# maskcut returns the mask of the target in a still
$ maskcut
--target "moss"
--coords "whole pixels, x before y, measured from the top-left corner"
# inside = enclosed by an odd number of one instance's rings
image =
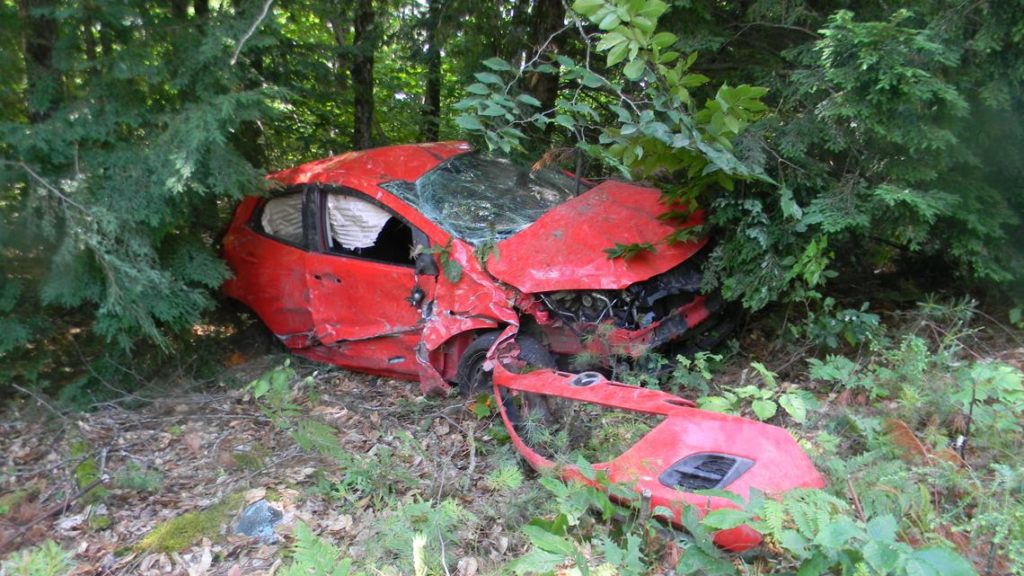
[[[104,530],[108,528],[112,525],[112,520],[110,516],[106,515],[91,515],[88,520],[89,529],[95,532]]]
[[[81,490],[89,486],[101,478],[99,466],[95,458],[88,457],[75,467],[74,474],[78,489]],[[97,503],[107,498],[108,492],[104,487],[100,486],[95,488],[83,497],[83,502],[87,504]],[[78,440],[72,443],[70,451],[72,456],[84,456],[90,453],[90,446],[84,440]]]
[[[153,529],[136,545],[136,549],[144,551],[169,552],[179,552],[190,547],[204,538],[216,539],[220,535],[223,525],[229,522],[244,502],[244,494],[239,492],[227,496],[219,503],[204,510],[189,512],[164,522]]]

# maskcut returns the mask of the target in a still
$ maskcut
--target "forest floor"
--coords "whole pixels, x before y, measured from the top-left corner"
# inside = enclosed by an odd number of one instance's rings
[[[244,385],[285,360],[285,355],[270,355],[228,367],[213,389],[191,390],[187,382],[162,384],[163,390],[145,390],[89,413],[61,415],[38,401],[10,406],[0,421],[0,446],[7,483],[0,490],[8,504],[0,512],[0,557],[52,538],[74,553],[79,574],[273,574],[281,564],[288,544],[282,539],[270,544],[229,533],[230,517],[247,504],[264,498],[284,514],[276,533],[286,536],[299,520],[357,558],[368,557],[385,565],[407,552],[381,540],[382,534],[407,520],[393,517],[407,504],[453,502],[474,521],[458,527],[458,533],[429,535],[444,540],[451,573],[471,576],[518,555],[515,512],[507,507],[514,500],[529,520],[529,481],[496,485],[487,479],[500,465],[515,461],[510,449],[488,435],[494,416],[481,420],[468,409],[474,400],[455,396],[438,401],[421,397],[417,383],[364,375],[290,359],[305,384],[305,397],[297,403],[303,415],[334,427],[343,448],[376,464],[361,472],[385,484],[368,491],[337,489],[344,472],[337,463],[302,449],[262,411]],[[181,550],[146,549],[145,536],[158,526],[185,513],[211,509],[228,500],[232,510],[211,532],[200,534]]]
[[[429,554],[439,565],[431,572],[459,576],[495,573],[529,549],[520,528],[543,511],[551,499],[517,457],[498,418],[483,397],[423,398],[417,383],[355,373],[283,355],[230,349],[223,351],[219,376],[201,382],[180,372],[86,412],[61,411],[43,396],[7,402],[0,420],[0,560],[51,539],[73,554],[76,574],[273,574],[289,563],[294,529],[305,524],[373,574],[411,573],[414,534],[426,535]],[[757,329],[747,329],[733,350],[738,349],[714,377],[719,386],[743,385],[751,358],[773,358],[772,370],[797,382],[806,378],[806,347],[778,348]],[[282,514],[273,543],[234,534],[232,528],[245,506],[263,499]],[[328,426],[350,460],[330,458],[302,443],[294,424],[303,420]],[[983,355],[1024,369],[1024,347],[1018,334],[987,340]],[[276,371],[288,375],[289,398],[284,406],[256,398],[251,383]],[[821,394],[823,413],[846,404],[864,404],[855,394]],[[663,559],[649,558],[651,565],[673,566],[674,548]],[[809,427],[798,435],[810,447],[819,431]],[[957,547],[968,553],[966,540]]]

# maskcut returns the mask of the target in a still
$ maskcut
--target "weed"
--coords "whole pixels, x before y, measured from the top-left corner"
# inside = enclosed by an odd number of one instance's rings
[[[130,490],[155,493],[160,491],[163,485],[164,479],[163,475],[159,471],[144,469],[139,466],[134,462],[129,462],[126,466],[117,472],[114,476],[114,482],[117,487]]]
[[[817,400],[807,391],[797,388],[781,390],[774,374],[759,362],[751,362],[751,366],[762,381],[761,386],[749,385],[723,389],[719,395],[701,397],[697,402],[702,409],[720,412],[737,412],[749,403],[750,410],[758,420],[769,420],[775,416],[780,406],[795,422],[804,423],[809,410],[817,406]]]
[[[32,549],[20,551],[0,564],[0,572],[8,576],[64,576],[74,571],[76,565],[72,558],[71,554],[64,550],[56,543],[49,540]]]
[[[488,474],[484,481],[485,484],[490,490],[498,492],[505,491],[514,491],[521,487],[524,479],[523,473],[519,465],[514,463],[504,463]]]

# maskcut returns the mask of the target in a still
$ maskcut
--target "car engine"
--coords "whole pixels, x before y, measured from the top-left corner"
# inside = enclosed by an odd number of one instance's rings
[[[573,290],[550,292],[538,295],[542,302],[557,316],[570,324],[583,323],[599,323],[610,319],[616,327],[633,330],[647,327],[672,311],[685,304],[699,294],[702,281],[699,259],[691,259],[662,274],[619,290]]]

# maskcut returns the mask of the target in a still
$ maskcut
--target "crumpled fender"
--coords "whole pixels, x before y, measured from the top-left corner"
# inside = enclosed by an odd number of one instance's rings
[[[516,296],[507,292],[483,269],[475,257],[472,248],[464,241],[453,238],[448,249],[448,257],[459,264],[462,272],[458,282],[452,283],[443,272],[438,277],[434,300],[423,307],[427,315],[417,355],[421,391],[425,394],[447,394],[451,388],[442,376],[444,357],[442,353],[444,344],[459,334],[482,329],[491,329],[506,325],[519,325],[519,317],[512,306]]]
[[[775,497],[795,488],[822,488],[824,481],[802,449],[785,429],[740,417],[697,409],[692,401],[661,391],[600,379],[586,386],[572,384],[576,375],[545,368],[517,375],[506,368],[506,363],[513,362],[518,349],[514,339],[518,327],[509,325],[488,353],[488,363],[493,369],[494,392],[500,400],[503,392],[541,394],[613,408],[663,416],[664,420],[624,453],[611,461],[594,464],[593,469],[606,472],[611,482],[629,485],[647,500],[652,511],[661,506],[671,511],[672,516],[664,518],[678,526],[684,506],[693,505],[701,517],[713,509],[738,507],[728,499],[695,494],[662,484],[658,477],[675,463],[693,454],[716,453],[752,460],[754,464],[723,488],[746,499],[753,488]],[[743,551],[758,545],[763,538],[747,525],[715,533],[714,543],[730,551]],[[498,401],[501,416],[517,450],[536,469],[553,468],[556,464],[528,446],[515,430],[504,402]],[[561,477],[593,484],[577,467],[569,465],[560,469]]]

